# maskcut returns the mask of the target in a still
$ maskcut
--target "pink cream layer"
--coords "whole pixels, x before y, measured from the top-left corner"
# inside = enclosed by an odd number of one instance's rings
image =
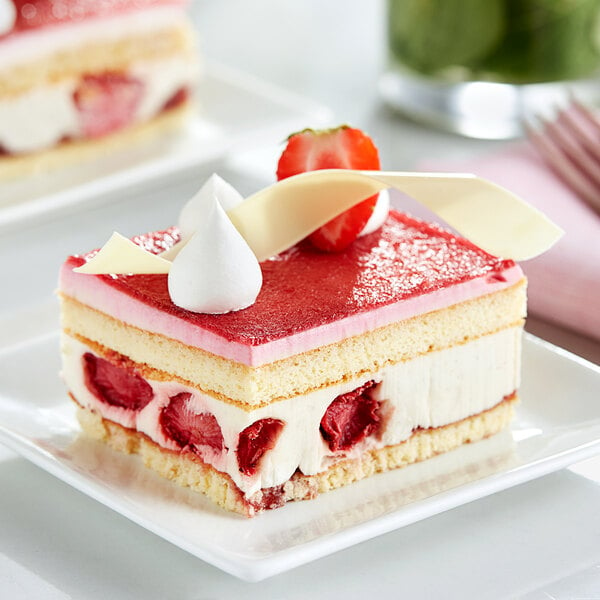
[[[15,21],[11,30],[0,36],[0,41],[15,37],[20,34],[60,26],[74,25],[93,19],[116,17],[127,13],[143,11],[160,6],[184,6],[188,4],[187,0],[63,0],[59,3],[55,0],[9,0],[14,3],[16,14]]]
[[[87,275],[74,273],[73,268],[82,264],[95,253],[69,257],[61,269],[60,291],[80,302],[136,327],[157,333],[232,360],[251,366],[258,366],[301,353],[402,320],[507,288],[523,278],[521,268],[512,261],[493,257],[469,242],[438,227],[393,211],[381,229],[358,240],[342,254],[324,254],[303,243],[262,263],[263,287],[255,304],[244,310],[223,315],[194,314],[172,304],[168,294],[166,275]],[[173,229],[134,238],[135,242],[157,254],[177,241],[177,231]]]
[[[63,51],[70,51],[91,43],[109,41],[131,36],[139,33],[144,34],[162,30],[166,27],[180,23],[185,16],[184,10],[186,2],[179,0],[148,0],[143,7],[113,7],[113,11],[101,10],[92,15],[84,13],[81,18],[73,19],[67,18],[59,21],[43,24],[35,22],[31,27],[25,27],[18,24],[9,32],[0,36],[0,70],[37,61],[43,61]]]

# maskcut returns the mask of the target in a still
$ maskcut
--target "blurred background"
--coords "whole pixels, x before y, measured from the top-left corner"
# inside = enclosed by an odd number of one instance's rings
[[[600,365],[600,218],[594,205],[600,194],[576,192],[547,163],[532,142],[518,134],[523,118],[532,119],[537,131],[546,130],[537,115],[554,118],[575,91],[588,106],[596,107],[596,62],[600,0],[393,0],[393,23],[389,20],[386,0],[195,0],[190,7],[204,67],[192,137],[156,172],[135,169],[118,155],[106,163],[69,170],[65,178],[35,176],[22,183],[0,184],[0,250],[4,283],[0,300],[0,347],[57,330],[58,314],[55,292],[58,267],[67,255],[103,245],[114,229],[128,236],[173,224],[182,206],[215,171],[246,195],[274,181],[276,160],[286,136],[297,128],[347,123],[367,131],[379,147],[383,170],[452,170],[473,172],[508,187],[545,212],[567,231],[564,238],[550,253],[523,265],[531,281],[528,330]],[[426,597],[562,599],[577,597],[599,598],[598,459],[593,459],[367,542],[260,584],[250,585],[219,572],[1,448],[0,549],[0,598],[5,589],[24,591],[21,597],[68,598],[276,598],[335,597],[343,588],[348,598],[369,596],[380,584],[390,590],[418,590]],[[395,204],[416,213],[421,208],[395,193]],[[394,28],[391,58],[387,40],[391,24]],[[533,377],[546,378],[532,366]],[[461,52],[451,57],[448,47]]]
[[[282,3],[275,0],[255,0],[251,3],[240,0],[195,0],[192,5],[192,15],[199,32],[202,53],[209,60],[215,60],[235,67],[329,106],[337,112],[339,118],[368,125],[376,106],[378,79],[386,60],[386,3],[382,0],[334,0],[323,3],[318,0],[307,0],[300,3]]]

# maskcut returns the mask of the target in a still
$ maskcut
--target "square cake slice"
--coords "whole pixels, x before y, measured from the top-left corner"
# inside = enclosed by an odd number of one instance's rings
[[[96,252],[68,257],[62,268],[60,282],[63,376],[85,431],[121,451],[140,454],[148,466],[178,483],[202,492],[223,508],[249,516],[294,500],[302,500],[375,474],[412,463],[495,434],[509,424],[519,389],[521,336],[526,310],[526,280],[516,262],[491,256],[468,241],[441,228],[392,210],[379,230],[359,238],[342,253],[321,253],[305,241],[261,263],[263,285],[254,304],[240,311],[223,314],[196,313],[176,306],[170,298],[167,274],[113,275],[77,273],[73,270],[89,261]],[[178,228],[133,237],[133,242],[155,255],[167,250],[179,240]]]

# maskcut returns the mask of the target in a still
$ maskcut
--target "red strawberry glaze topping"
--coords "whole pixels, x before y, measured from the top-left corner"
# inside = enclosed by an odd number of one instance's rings
[[[132,11],[165,5],[184,5],[188,3],[183,0],[12,0],[16,10],[16,20],[10,33],[14,33],[56,25],[79,22],[92,18],[107,17]]]
[[[246,428],[240,433],[238,441],[237,453],[239,469],[243,474],[251,476],[257,473],[260,462],[266,452],[274,448],[285,424],[281,420],[270,418],[266,418],[255,422]]]
[[[175,306],[169,297],[166,275],[76,275],[83,287],[88,277],[97,277],[105,284],[139,302],[183,320],[191,325],[208,331],[227,341],[250,346],[257,346],[323,325],[481,277],[495,277],[515,265],[514,261],[493,257],[469,242],[434,225],[391,211],[386,223],[376,232],[358,239],[342,253],[332,254],[322,253],[305,242],[262,263],[263,286],[254,305],[240,311],[218,315],[193,313]],[[178,239],[177,229],[135,237],[132,241],[157,254],[170,246]],[[66,261],[65,269],[77,267],[93,256],[94,252],[84,256],[72,256]]]
[[[221,429],[216,419],[212,414],[206,413],[193,414],[190,410],[188,404],[191,394],[186,392],[182,392],[170,398],[169,404],[161,410],[159,422],[166,436],[172,439],[183,449],[190,449],[195,452],[202,446],[208,446],[219,453],[223,450],[224,442]]]
[[[348,450],[368,436],[375,432],[380,421],[379,412],[379,403],[372,397],[371,392],[375,385],[375,381],[371,381],[352,391],[337,397],[328,407],[321,421],[320,428],[322,436],[328,443],[330,450],[334,452]]]
[[[84,380],[87,388],[96,397],[107,404],[135,411],[139,411],[147,405],[153,398],[153,392],[151,387],[143,378],[127,369],[119,367],[104,359],[97,357],[90,353],[84,353],[83,360]]]

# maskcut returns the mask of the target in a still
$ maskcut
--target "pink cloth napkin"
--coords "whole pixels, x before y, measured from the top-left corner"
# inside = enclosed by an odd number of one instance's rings
[[[528,293],[529,311],[545,320],[567,327],[585,335],[600,339],[600,217],[545,166],[532,147],[525,143],[510,146],[497,153],[462,161],[429,160],[419,165],[420,170],[466,172],[472,173],[505,187],[543,212],[565,231],[565,235],[554,247],[544,254],[521,265],[529,280]]]

